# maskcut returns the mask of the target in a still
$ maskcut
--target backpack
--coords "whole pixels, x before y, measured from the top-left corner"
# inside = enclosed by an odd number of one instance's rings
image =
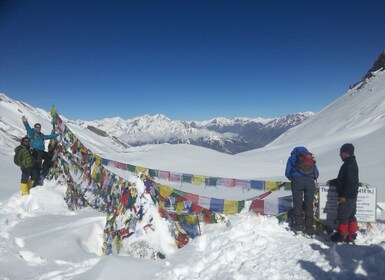
[[[16,147],[14,151],[15,151],[14,158],[14,163],[18,166],[20,166],[20,161],[19,156],[21,148],[21,146],[17,146],[19,147]]]
[[[296,160],[295,169],[299,172],[305,175],[309,175],[314,173],[316,161],[312,153],[308,152],[299,152],[298,154],[297,152]]]

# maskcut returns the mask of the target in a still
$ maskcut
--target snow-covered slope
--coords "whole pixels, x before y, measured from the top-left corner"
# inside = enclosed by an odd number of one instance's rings
[[[264,148],[243,153],[239,156],[270,162],[277,162],[282,160],[282,155],[288,155],[294,146],[306,146],[315,154],[320,168],[320,181],[336,177],[340,164],[339,149],[343,143],[352,142],[356,148],[356,155],[360,170],[360,181],[368,183],[378,188],[379,199],[385,202],[385,192],[383,187],[385,182],[385,174],[383,170],[385,154],[384,144],[385,134],[385,70],[378,70],[372,77],[357,84],[343,95],[311,118],[298,126],[289,130]]]
[[[292,234],[274,218],[258,217],[246,211],[230,218],[230,222],[210,225],[202,227],[202,235],[193,240],[190,244],[164,260],[145,261],[122,255],[101,256],[102,239],[105,217],[103,213],[91,210],[69,211],[63,200],[66,186],[52,181],[31,190],[31,196],[21,197],[18,193],[20,170],[12,162],[13,148],[18,144],[16,139],[25,134],[20,117],[25,114],[32,124],[38,122],[42,123],[44,133],[49,133],[51,126],[47,112],[0,95],[0,247],[0,279],[122,279],[127,275],[136,279],[350,279],[384,279],[385,243],[384,212],[378,210],[377,223],[367,228],[361,224],[356,246],[341,244],[337,245]],[[384,177],[383,166],[384,150],[382,146],[385,133],[384,125],[385,73],[380,71],[363,84],[357,85],[305,123],[286,133],[267,147],[235,155],[230,155],[191,145],[149,145],[133,148],[125,148],[111,138],[97,135],[71,122],[67,123],[84,144],[94,152],[111,159],[157,169],[222,177],[249,178],[273,178],[282,179],[286,160],[295,145],[306,145],[316,153],[322,180],[336,176],[341,163],[338,155],[340,146],[345,142],[352,142],[356,147],[361,179],[378,187],[378,201],[385,202],[383,187]],[[215,188],[197,188],[202,192],[224,192]]]
[[[336,177],[341,163],[339,156],[339,147],[346,142],[352,142],[356,147],[356,153],[360,171],[360,180],[378,188],[378,201],[385,201],[385,191],[382,187],[385,181],[385,172],[381,172],[385,151],[382,146],[385,135],[385,71],[379,69],[371,78],[367,79],[356,85],[339,98],[308,120],[286,132],[272,143],[263,148],[234,155],[228,155],[199,147],[193,147],[186,144],[172,145],[168,144],[158,145],[146,145],[142,147],[125,148],[111,138],[97,135],[72,122],[67,123],[91,149],[107,158],[114,159],[124,162],[156,169],[213,176],[249,179],[266,179],[287,180],[284,176],[285,163],[293,147],[301,145],[306,146],[315,153],[320,171],[320,183]],[[35,109],[21,102],[14,101],[1,94],[1,112],[2,128],[8,136],[1,136],[2,142],[9,144],[7,156],[11,156],[15,144],[9,142],[10,137],[25,135],[20,119],[22,114],[26,114],[32,122],[38,121],[43,124],[43,132],[49,133],[50,124],[48,120],[48,113],[40,109]]]

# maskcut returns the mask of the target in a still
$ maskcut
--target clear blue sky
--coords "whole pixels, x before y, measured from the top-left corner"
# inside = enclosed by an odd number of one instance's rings
[[[350,84],[359,81],[385,47],[385,0],[363,1],[315,1],[290,1],[260,0],[256,1],[198,0],[153,1],[47,0],[0,0],[0,91],[14,99],[25,101],[33,106],[49,110],[54,103],[59,113],[71,119],[93,120],[117,116],[127,119],[142,115],[161,113],[173,119],[186,120],[205,120],[216,117],[275,117],[295,112],[318,111],[344,93]]]

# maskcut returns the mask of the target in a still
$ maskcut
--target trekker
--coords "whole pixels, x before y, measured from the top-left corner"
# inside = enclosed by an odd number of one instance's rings
[[[25,127],[28,135],[31,140],[32,155],[36,162],[35,166],[37,174],[44,178],[48,173],[49,169],[52,165],[52,154],[45,152],[45,139],[52,139],[56,138],[59,134],[54,133],[47,135],[41,133],[41,124],[37,123],[34,126],[34,128],[31,128],[27,120],[26,116],[22,116],[22,120]],[[35,182],[35,185],[39,184],[41,182]]]
[[[314,218],[313,204],[317,177],[320,175],[313,156],[306,147],[299,146],[301,147],[295,147],[291,153],[286,165],[285,175],[291,182],[291,187],[293,203],[293,222],[292,229],[295,233],[302,231],[306,234],[310,235],[314,234],[313,222]],[[304,205],[305,217],[305,229],[303,226],[303,222],[302,211]],[[300,164],[300,156],[302,161],[305,161]]]
[[[343,162],[338,174],[338,178],[327,181],[327,186],[336,186],[338,195],[338,210],[337,217],[338,221],[337,232],[331,236],[331,241],[336,242],[352,242],[356,239],[357,233],[357,221],[355,216],[356,212],[356,206],[359,184],[359,170],[354,153],[355,147],[350,143],[345,143],[340,149],[340,156]]]
[[[18,164],[22,172],[21,176],[21,180],[20,189],[22,195],[29,195],[29,191],[33,186],[35,181],[38,180],[38,175],[34,166],[34,160],[30,148],[30,140],[28,136],[23,137],[19,146],[15,148],[16,155]]]

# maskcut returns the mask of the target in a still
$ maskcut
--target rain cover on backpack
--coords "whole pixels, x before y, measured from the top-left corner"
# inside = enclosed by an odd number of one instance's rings
[[[316,162],[314,157],[312,153],[308,152],[298,152],[296,156],[296,160],[295,169],[299,172],[305,175],[309,175],[315,172],[315,164]]]

